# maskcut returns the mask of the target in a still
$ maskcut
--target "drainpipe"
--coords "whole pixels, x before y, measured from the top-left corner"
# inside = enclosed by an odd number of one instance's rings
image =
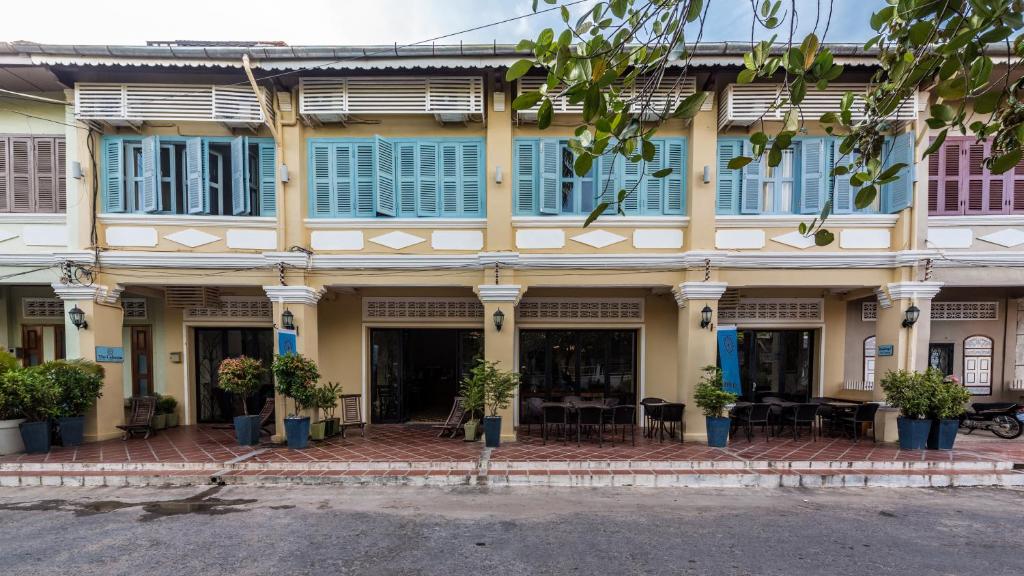
[[[277,126],[271,121],[267,101],[261,97],[261,92],[252,71],[248,54],[242,54],[242,65],[259,105],[264,118],[264,122],[272,134],[275,143],[277,163],[282,165],[283,153],[283,140]],[[286,216],[284,196],[284,185],[278,177],[275,185],[280,192],[277,196],[277,203],[276,212],[279,224],[286,223]],[[284,226],[277,225],[277,242],[279,250],[283,250],[285,245],[285,235]]]

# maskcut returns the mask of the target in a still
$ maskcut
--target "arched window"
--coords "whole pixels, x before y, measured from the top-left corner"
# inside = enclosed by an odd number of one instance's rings
[[[873,389],[875,371],[876,349],[876,337],[873,335],[864,340],[863,347],[863,379],[866,389]]]
[[[985,336],[977,335],[966,338],[964,342],[964,356],[963,383],[973,395],[992,395],[992,382],[993,340]]]

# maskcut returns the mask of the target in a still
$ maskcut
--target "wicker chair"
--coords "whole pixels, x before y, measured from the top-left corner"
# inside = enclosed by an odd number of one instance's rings
[[[260,426],[261,432],[268,434],[273,434],[269,428],[269,427],[274,424],[273,417],[275,409],[275,397],[267,397],[259,414],[260,418]]]
[[[124,425],[118,425],[117,428],[123,430],[122,439],[127,440],[132,437],[137,433],[144,433],[144,439],[148,439],[154,430],[152,427],[151,422],[155,412],[156,404],[156,398],[149,396],[138,397],[133,398],[131,404],[131,413],[128,422]]]
[[[568,418],[568,407],[562,403],[546,403],[542,405],[543,416],[542,431],[542,440],[545,445],[548,437],[548,432],[550,428],[554,428],[561,433],[563,444],[567,438]]]

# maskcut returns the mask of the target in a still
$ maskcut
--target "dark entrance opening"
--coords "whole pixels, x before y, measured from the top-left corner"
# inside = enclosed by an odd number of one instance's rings
[[[248,400],[248,414],[257,414],[268,397],[273,397],[272,377],[269,371],[273,358],[273,330],[268,328],[195,328],[195,339],[197,416],[200,423],[225,422],[242,413],[238,399],[217,387],[217,370],[224,359],[237,357],[242,355],[261,360],[266,369],[263,388]]]
[[[443,422],[451,408],[453,400],[458,393],[461,380],[473,365],[474,359],[482,354],[483,336],[481,330],[461,329],[371,329],[371,423]]]
[[[804,402],[810,400],[813,382],[815,335],[813,330],[760,330],[740,329],[737,334],[742,400],[760,402],[769,397],[779,398],[787,401]]]

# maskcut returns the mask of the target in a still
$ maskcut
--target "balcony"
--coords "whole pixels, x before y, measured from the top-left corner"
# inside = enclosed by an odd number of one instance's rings
[[[330,123],[345,122],[349,116],[356,114],[388,115],[403,114],[432,114],[440,122],[462,122],[472,118],[482,118],[484,111],[484,86],[482,76],[417,76],[395,77],[376,77],[301,78],[300,83],[300,114],[308,123]]]
[[[76,85],[75,109],[76,119],[101,122],[114,126],[129,126],[137,128],[147,121],[204,122],[217,122],[232,127],[242,127],[255,128],[268,121],[256,96],[248,85],[193,85],[80,83]],[[270,95],[266,89],[261,89],[261,97],[268,110],[272,110]]]
[[[788,97],[782,84],[755,83],[751,84],[730,84],[722,91],[719,114],[719,129],[735,126],[749,126],[761,120],[774,121],[781,121],[787,112],[795,107],[789,104],[773,108],[781,99]],[[859,95],[867,90],[867,84],[857,83],[833,83],[825,90],[809,89],[798,109],[805,119],[815,121],[826,112],[839,112],[842,98],[847,91],[855,94],[852,110],[852,120],[856,122],[865,118],[863,100]],[[902,121],[916,120],[917,112],[916,97],[905,100],[891,116],[891,120]]]

